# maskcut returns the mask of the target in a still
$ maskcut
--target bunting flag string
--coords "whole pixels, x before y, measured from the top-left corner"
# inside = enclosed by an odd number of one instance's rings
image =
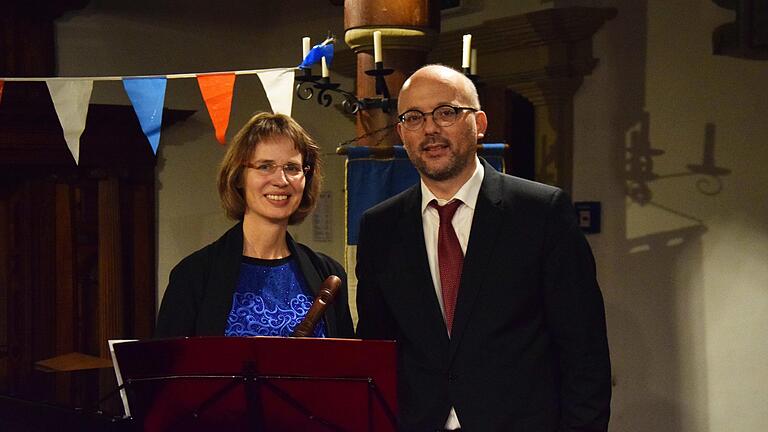
[[[259,72],[258,74],[266,93],[272,109],[273,113],[281,113],[290,116],[292,109],[293,94],[294,70],[272,70]],[[287,95],[290,97],[283,97]]]
[[[233,89],[235,81],[235,75],[231,73],[223,73],[225,74],[203,75],[197,77],[199,87],[214,127],[216,137],[220,144],[226,144],[226,140],[225,136],[230,116],[233,93]]]
[[[244,70],[221,71],[213,72],[200,72],[169,74],[146,75],[128,76],[100,76],[78,77],[0,77],[0,81],[13,82],[41,82],[53,80],[78,80],[105,81],[121,81],[125,79],[136,78],[155,78],[176,79],[184,79],[195,78],[206,75],[217,75],[229,73],[237,75],[255,75],[260,72],[278,70],[294,70],[297,68],[292,67],[288,68],[272,68]]]
[[[143,131],[149,141],[155,155],[159,145],[160,131],[162,119],[162,114],[167,80],[164,78],[127,78],[123,80],[124,88],[133,106],[138,118]]]
[[[93,82],[88,80],[71,81],[65,80],[47,81],[46,83],[50,94],[63,131],[65,140],[76,164],[79,164],[79,158],[80,138],[85,128],[86,118],[93,86]]]
[[[226,143],[225,136],[231,111],[235,78],[239,75],[257,75],[261,82],[273,112],[290,115],[292,108],[294,75],[296,68],[278,68],[158,75],[128,76],[58,77],[0,77],[0,103],[5,82],[46,82],[64,133],[65,140],[76,163],[79,163],[80,137],[84,131],[88,108],[94,81],[121,81],[153,151],[156,155],[159,146],[162,117],[167,80],[195,78],[198,82],[201,93],[214,126],[216,139],[222,144]]]

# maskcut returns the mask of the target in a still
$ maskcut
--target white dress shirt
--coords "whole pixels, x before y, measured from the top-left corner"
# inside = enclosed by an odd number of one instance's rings
[[[421,183],[422,200],[421,205],[424,236],[430,270],[437,298],[444,318],[445,318],[444,304],[442,299],[439,269],[437,261],[439,218],[437,210],[429,205],[432,200],[436,200],[438,204],[442,206],[455,199],[460,199],[463,203],[456,211],[452,220],[452,224],[458,238],[463,254],[466,254],[476,203],[484,176],[484,167],[475,156],[475,169],[472,175],[451,199],[445,200],[436,198],[423,181]],[[460,424],[453,406],[444,427],[449,430],[460,428]]]

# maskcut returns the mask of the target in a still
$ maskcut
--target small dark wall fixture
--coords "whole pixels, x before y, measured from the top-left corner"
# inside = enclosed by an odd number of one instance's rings
[[[601,232],[601,203],[594,201],[587,201],[583,202],[575,202],[574,205],[576,212],[579,226],[584,234],[595,234]]]
[[[714,29],[712,36],[713,54],[759,60],[768,60],[768,1],[764,0],[712,0],[720,7],[734,11],[736,15],[735,21],[721,25]]]

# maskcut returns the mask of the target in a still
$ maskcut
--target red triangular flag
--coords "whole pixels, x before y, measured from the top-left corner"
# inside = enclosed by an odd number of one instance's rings
[[[201,93],[213,123],[217,140],[223,145],[227,143],[225,136],[228,125],[231,109],[235,77],[235,73],[225,73],[219,74],[199,75],[197,78]]]

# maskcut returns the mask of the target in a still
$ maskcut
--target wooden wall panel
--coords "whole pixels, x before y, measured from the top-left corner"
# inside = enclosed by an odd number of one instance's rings
[[[125,305],[123,287],[121,231],[120,226],[120,191],[119,182],[116,177],[110,176],[104,179],[99,180],[98,185],[98,303],[99,353],[101,357],[106,358],[110,356],[107,340],[125,337],[123,317],[123,309]]]

